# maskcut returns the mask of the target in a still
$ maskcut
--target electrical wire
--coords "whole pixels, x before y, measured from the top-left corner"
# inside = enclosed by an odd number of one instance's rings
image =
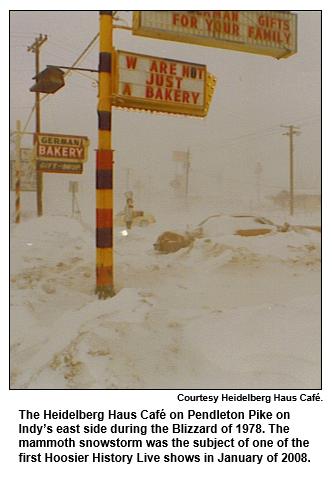
[[[75,67],[82,59],[93,46],[94,44],[97,40],[99,36],[99,32],[88,45],[84,51],[82,53],[74,62],[72,66],[73,67]],[[34,104],[34,105],[29,116],[27,121],[22,131],[23,134],[26,130],[31,119],[36,108],[36,104]],[[64,79],[66,76],[70,76],[70,72],[74,70],[68,69],[64,74]],[[50,94],[46,94],[43,98],[40,99],[40,103],[50,96]]]
[[[196,144],[193,148],[193,151],[198,151],[202,152],[211,151],[215,151],[219,149],[223,149],[235,143],[240,140],[244,141],[257,140],[260,136],[269,137],[280,134],[280,124],[272,127],[259,131],[231,138],[226,139],[223,141],[217,143],[219,144],[214,143],[207,146],[205,142],[205,149]],[[293,122],[299,123],[301,127],[303,127],[317,123],[320,123],[320,120],[304,121],[313,118],[321,116],[319,115],[315,115],[311,117],[306,117],[302,119]]]

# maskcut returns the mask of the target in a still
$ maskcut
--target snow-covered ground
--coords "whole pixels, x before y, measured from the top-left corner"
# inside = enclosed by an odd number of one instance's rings
[[[204,203],[197,202],[193,208],[154,211],[158,222],[146,228],[133,227],[128,236],[123,234],[123,228],[114,228],[114,263],[115,297],[101,301],[94,295],[95,281],[95,244],[94,227],[67,216],[49,214],[40,218],[23,216],[21,224],[11,224],[11,388],[16,389],[177,389],[320,389],[321,361],[321,234],[311,230],[301,230],[250,237],[222,234],[196,239],[193,246],[171,254],[157,254],[152,245],[163,231],[192,228],[210,215],[218,213]],[[320,224],[320,213],[312,216],[288,218],[289,222]],[[280,225],[285,221],[281,213],[262,214]]]

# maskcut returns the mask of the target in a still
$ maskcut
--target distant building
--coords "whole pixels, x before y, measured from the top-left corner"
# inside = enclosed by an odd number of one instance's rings
[[[321,195],[316,195],[310,194],[303,193],[294,195],[293,200],[294,208],[301,209],[307,211],[313,211],[321,209]],[[286,208],[290,207],[290,192],[287,190],[283,190],[278,193],[278,195],[268,197],[273,200],[274,205],[282,208]]]

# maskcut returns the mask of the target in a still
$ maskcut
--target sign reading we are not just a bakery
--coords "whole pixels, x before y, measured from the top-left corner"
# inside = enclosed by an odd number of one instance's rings
[[[208,73],[205,65],[174,60],[121,51],[117,51],[116,66],[117,77],[116,82],[117,87],[113,100],[113,104],[120,107],[192,116],[203,117],[207,115],[215,86],[216,80],[212,75]]]
[[[297,52],[297,15],[288,11],[134,11],[133,20],[133,34],[135,35],[207,46],[271,56],[277,58],[286,58]]]

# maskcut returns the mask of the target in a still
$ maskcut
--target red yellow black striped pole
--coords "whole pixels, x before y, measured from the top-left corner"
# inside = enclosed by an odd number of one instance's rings
[[[20,179],[21,175],[20,171],[21,167],[21,157],[20,159],[21,151],[21,122],[17,121],[16,144],[16,151],[15,186],[15,222],[20,224],[20,217],[21,213],[20,202],[21,192]]]
[[[98,131],[98,148],[96,158],[96,293],[100,300],[115,296],[113,278],[113,162],[112,139],[112,104],[111,100],[113,80],[113,22],[112,11],[100,11],[100,34],[99,73]]]

